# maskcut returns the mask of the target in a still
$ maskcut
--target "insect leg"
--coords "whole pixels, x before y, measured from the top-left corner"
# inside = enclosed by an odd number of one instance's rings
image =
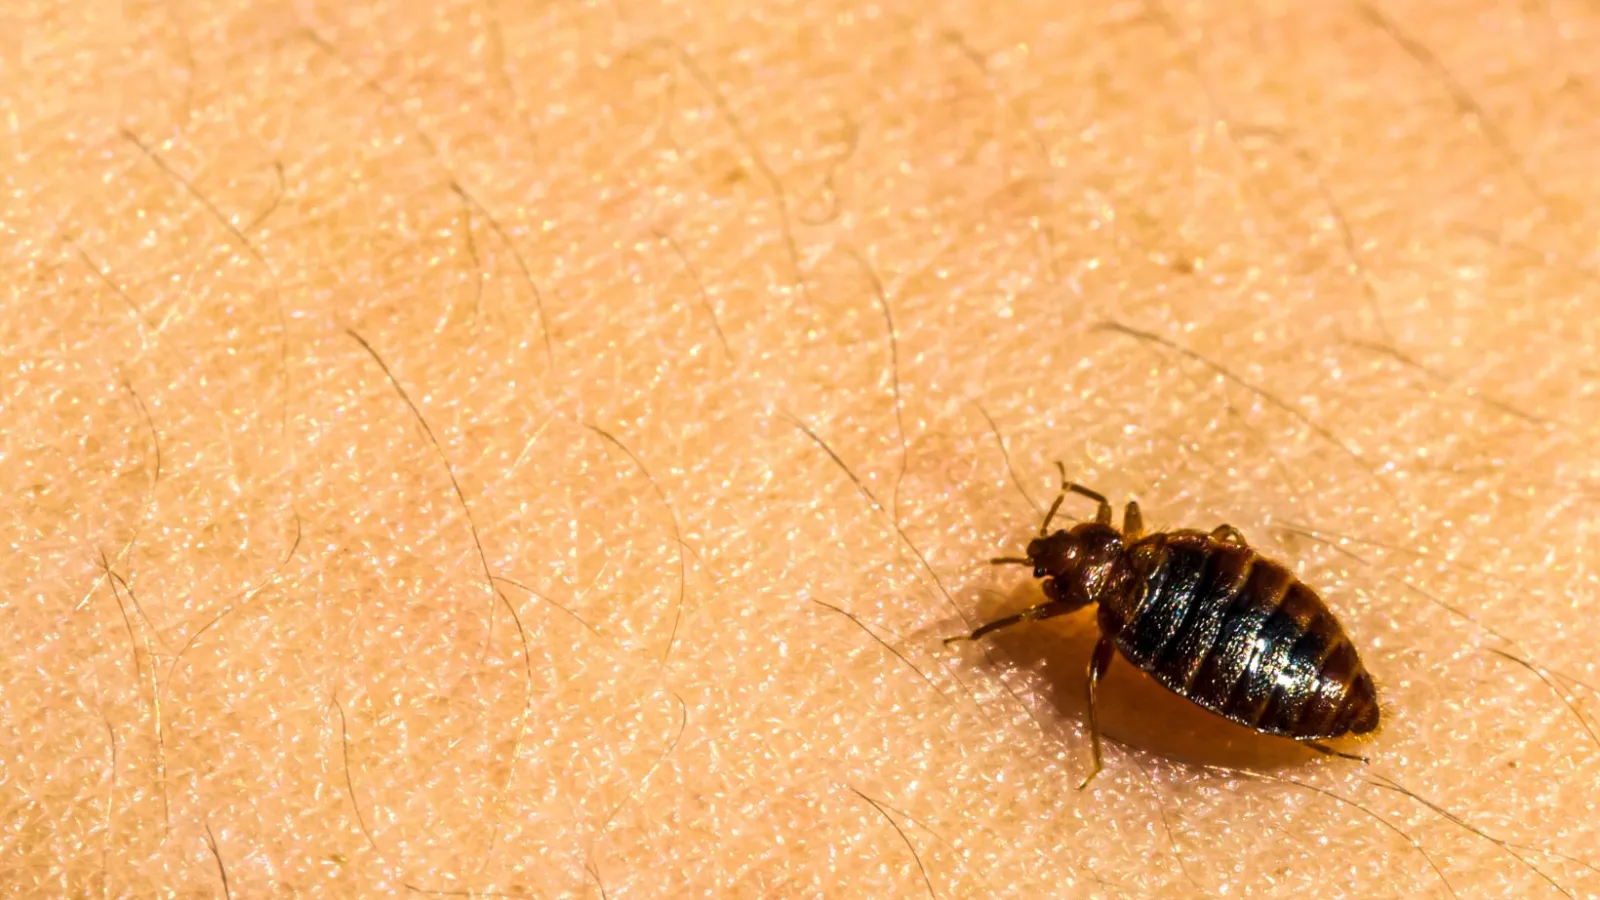
[[[1211,533],[1212,537],[1224,542],[1236,544],[1240,546],[1248,546],[1243,533],[1233,526],[1225,523],[1218,526]]]
[[[1129,501],[1125,508],[1122,530],[1125,539],[1130,541],[1135,540],[1142,536],[1144,530],[1141,511],[1137,501]]]
[[[1098,684],[1108,667],[1113,657],[1115,646],[1111,640],[1102,636],[1095,647],[1089,663],[1086,683],[1088,718],[1092,756],[1092,770],[1080,786],[1080,790],[1086,788],[1102,770],[1102,762],[1101,741],[1096,708],[1096,694]]]
[[[1324,755],[1335,756],[1367,764],[1369,761],[1366,757],[1342,752],[1315,741],[1302,741],[1303,745]]]
[[[961,641],[976,640],[995,631],[1027,621],[1034,621],[1053,617],[1070,613],[1082,608],[1083,604],[1052,600],[1048,600],[1027,609],[1022,612],[991,621],[980,626],[967,635],[960,635],[944,639],[945,644]]]

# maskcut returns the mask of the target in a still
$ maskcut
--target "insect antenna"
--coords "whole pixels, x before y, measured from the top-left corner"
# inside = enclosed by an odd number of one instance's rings
[[[1039,537],[1047,537],[1050,523],[1062,504],[1069,489],[1069,484],[1063,462],[1057,461],[1056,464],[1061,475],[1061,489],[1046,513],[1040,527]]]

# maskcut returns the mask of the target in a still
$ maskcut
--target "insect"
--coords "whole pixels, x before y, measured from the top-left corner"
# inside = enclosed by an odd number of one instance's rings
[[[1093,766],[1083,788],[1103,769],[1095,700],[1097,687],[1116,651],[1172,691],[1202,707],[1262,733],[1292,738],[1322,753],[1360,759],[1317,743],[1322,739],[1375,731],[1380,718],[1375,686],[1339,622],[1316,593],[1282,565],[1255,552],[1237,529],[1225,524],[1210,532],[1183,530],[1145,534],[1138,503],[1128,502],[1120,531],[1112,525],[1112,507],[1103,495],[1068,480],[1060,462],[1062,485],[1025,557],[997,557],[992,564],[1032,566],[1047,599],[1023,612],[998,619],[944,642],[975,640],[1012,625],[1068,614],[1094,603],[1100,636],[1088,664],[1086,688]],[[1096,520],[1050,533],[1049,525],[1069,492],[1097,502]]]

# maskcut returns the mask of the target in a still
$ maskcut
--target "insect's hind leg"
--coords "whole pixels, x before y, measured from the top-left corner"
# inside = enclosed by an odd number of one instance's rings
[[[1225,523],[1218,526],[1211,532],[1211,536],[1220,541],[1244,546],[1248,546],[1246,538],[1240,530],[1231,525]]]
[[[1342,752],[1316,741],[1301,741],[1302,745],[1323,755],[1334,756],[1362,763],[1367,765],[1370,761],[1365,757],[1358,755]]]

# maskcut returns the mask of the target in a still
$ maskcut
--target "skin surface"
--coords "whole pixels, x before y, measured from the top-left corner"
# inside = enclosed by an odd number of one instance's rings
[[[505,1],[271,4],[22,1],[0,12],[0,409],[0,524],[8,547],[0,588],[0,895],[15,896],[925,897],[1593,897],[1600,889],[1600,716],[1596,301],[1600,199],[1600,7],[1581,3],[927,3],[528,4]],[[940,639],[1040,599],[1027,572],[984,563],[1022,550],[1055,488],[1054,459],[1118,503],[1137,496],[1151,529],[1232,524],[1320,591],[1361,648],[1386,712],[1365,767],[1253,736],[1170,696],[1117,660],[1103,686],[1106,769],[1088,790],[1082,691],[1092,612],[945,648]]]

